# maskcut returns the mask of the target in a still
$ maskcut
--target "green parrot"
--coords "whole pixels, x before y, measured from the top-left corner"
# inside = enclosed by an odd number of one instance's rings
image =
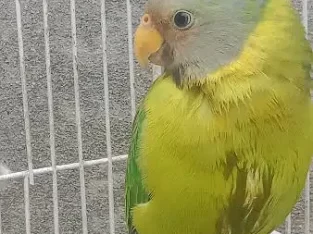
[[[147,0],[145,12],[135,33],[134,46],[137,59],[145,67],[149,62],[164,67],[164,72],[152,85],[139,106],[133,125],[126,175],[126,217],[129,233],[148,234],[269,234],[282,223],[297,201],[303,189],[313,154],[313,106],[310,95],[312,51],[299,17],[288,0]]]

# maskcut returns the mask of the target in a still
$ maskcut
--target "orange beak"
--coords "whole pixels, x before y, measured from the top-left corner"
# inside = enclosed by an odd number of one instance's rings
[[[156,52],[160,49],[162,45],[164,40],[159,32],[155,28],[152,22],[151,18],[149,14],[145,14],[141,19],[141,22],[137,29],[135,33],[134,43],[135,55],[137,59],[141,66],[146,67],[149,61],[149,59],[148,61],[150,55]]]

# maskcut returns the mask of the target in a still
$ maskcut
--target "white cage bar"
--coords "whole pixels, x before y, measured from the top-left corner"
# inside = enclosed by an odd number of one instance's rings
[[[45,50],[46,69],[47,83],[48,105],[49,115],[50,147],[51,160],[52,168],[53,190],[53,212],[54,226],[53,224],[55,234],[59,234],[59,223],[58,204],[58,200],[57,175],[56,164],[55,141],[54,121],[53,104],[52,84],[51,73],[50,50],[49,39],[48,16],[48,5],[47,0],[43,0],[43,10],[44,28]]]
[[[38,176],[45,174],[52,173],[53,183],[53,199],[54,233],[59,234],[57,171],[73,169],[79,169],[81,194],[81,206],[82,228],[84,234],[88,233],[86,205],[86,198],[84,172],[85,167],[107,163],[108,169],[109,214],[110,234],[115,234],[114,217],[113,171],[112,166],[113,161],[119,161],[127,159],[127,155],[112,156],[110,127],[109,108],[107,57],[106,39],[107,37],[106,31],[105,0],[101,0],[101,19],[102,41],[103,76],[104,86],[104,97],[107,153],[107,158],[85,161],[83,156],[79,94],[77,59],[76,19],[75,12],[75,0],[70,0],[72,39],[73,70],[74,78],[75,102],[76,125],[77,131],[78,163],[67,164],[63,165],[56,165],[55,140],[53,105],[53,99],[51,73],[48,16],[48,0],[43,0],[43,12],[46,68],[47,86],[50,138],[51,167],[46,167],[37,169],[33,169],[30,130],[28,103],[23,41],[22,34],[22,18],[20,0],[16,0],[16,12],[18,39],[20,66],[23,100],[24,120],[25,122],[26,146],[28,162],[28,171],[14,172],[6,175],[0,176],[0,181],[24,178],[24,193],[26,234],[31,234],[31,222],[29,186],[34,184],[34,176]],[[130,0],[125,0],[127,8],[128,46],[129,56],[131,111],[132,118],[134,118],[136,109],[135,102],[136,93],[135,88],[133,45],[132,13]],[[310,179],[308,174],[306,185],[304,192],[305,208],[304,234],[310,234]],[[302,15],[304,28],[308,33],[308,0],[303,0],[303,8]],[[292,229],[291,216],[287,216],[285,232],[291,234]],[[162,68],[153,66],[153,74],[154,80],[161,72]],[[0,211],[0,234],[2,233],[1,213]]]
[[[108,178],[109,206],[110,234],[114,234],[115,233],[114,214],[114,204],[113,181],[113,175],[112,158],[111,135],[110,125],[109,108],[109,98],[108,77],[107,64],[106,41],[106,27],[105,4],[105,0],[101,0],[101,20],[102,38],[103,60],[103,66],[104,84],[105,106],[105,114],[106,136],[107,159],[108,165]]]
[[[82,222],[83,234],[88,234],[87,225],[87,218],[85,188],[85,184],[84,173],[83,160],[84,162],[83,155],[82,143],[81,122],[81,115],[79,97],[80,97],[79,92],[78,76],[77,57],[77,46],[76,19],[75,0],[71,0],[70,3],[71,17],[72,39],[73,62],[74,83],[75,99],[75,112],[77,128],[77,140],[78,146],[79,168],[80,181],[81,193],[81,204]]]

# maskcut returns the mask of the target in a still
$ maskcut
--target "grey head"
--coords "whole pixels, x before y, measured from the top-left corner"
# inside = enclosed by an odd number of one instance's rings
[[[198,79],[202,77],[206,77],[220,67],[228,64],[237,58],[245,42],[260,20],[266,0],[148,0],[145,11],[151,18],[151,22],[158,31],[164,40],[160,49],[150,55],[149,60],[154,64],[163,66],[167,72],[171,72],[177,84],[181,84],[184,80]]]

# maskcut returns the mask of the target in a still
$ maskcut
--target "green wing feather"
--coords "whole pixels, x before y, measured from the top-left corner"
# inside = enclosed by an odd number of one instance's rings
[[[132,217],[132,208],[138,204],[147,202],[149,199],[149,195],[146,191],[144,187],[141,173],[137,162],[140,157],[140,152],[141,136],[144,120],[145,122],[145,113],[142,104],[138,110],[135,117],[133,124],[131,142],[127,163],[126,178],[125,184],[126,194],[125,200],[126,208],[126,217],[129,233],[130,234],[137,233],[133,226]]]

